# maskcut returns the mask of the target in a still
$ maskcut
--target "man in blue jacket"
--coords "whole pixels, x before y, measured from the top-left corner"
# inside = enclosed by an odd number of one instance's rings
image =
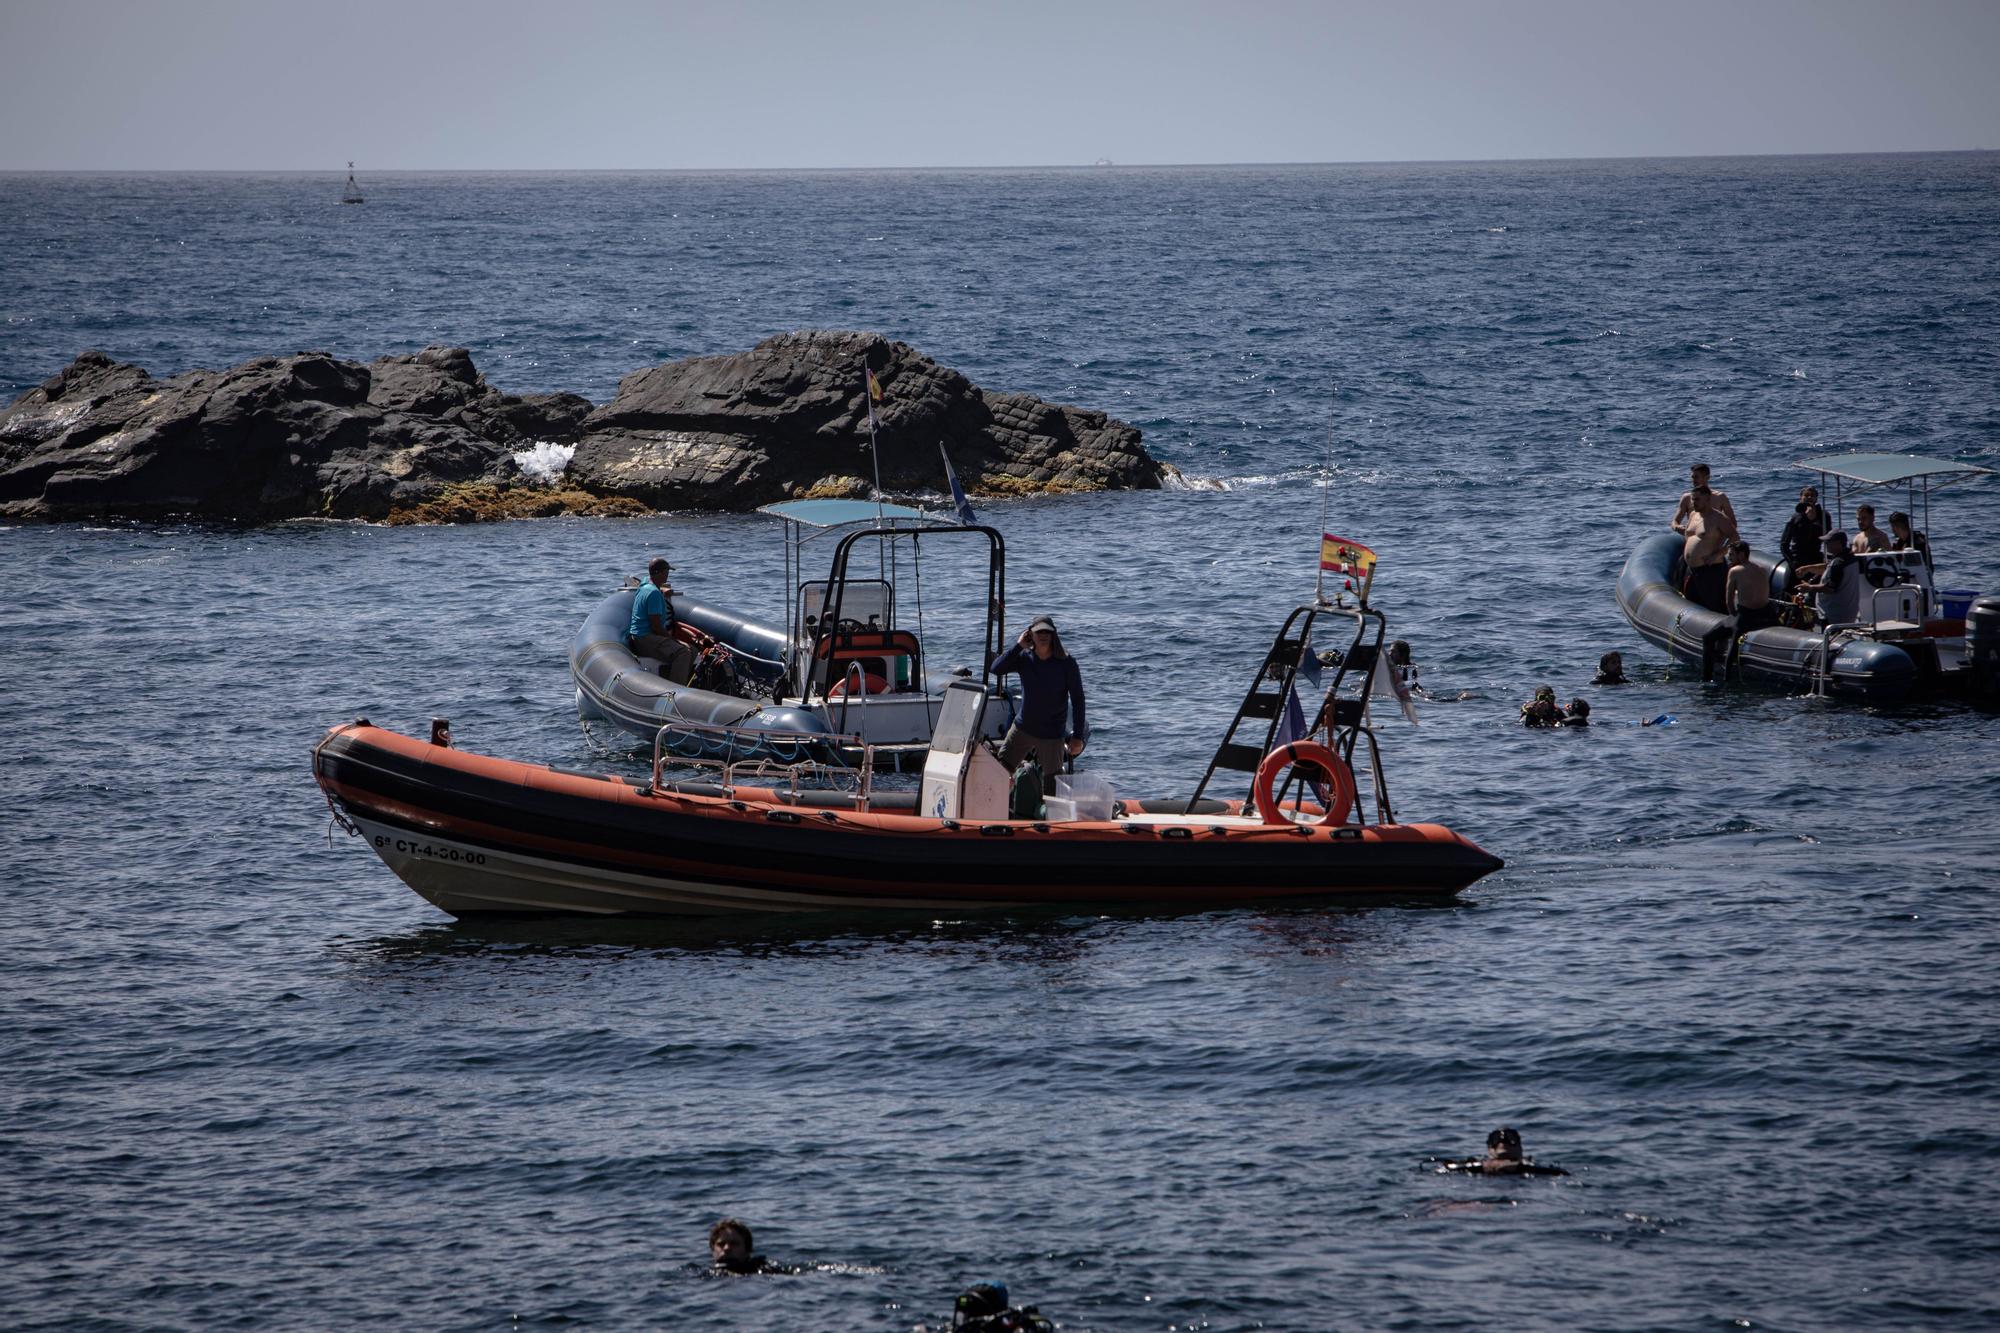
[[[1064,757],[1082,754],[1087,736],[1085,697],[1077,664],[1064,650],[1053,621],[1046,615],[1036,618],[1013,646],[994,660],[992,670],[996,676],[1012,673],[1020,676],[1023,699],[1019,717],[1002,742],[999,759],[1011,773],[1032,750],[1041,769],[1044,795],[1052,794]]]
[[[661,674],[675,684],[687,684],[690,678],[693,662],[693,648],[671,636],[675,618],[668,599],[674,592],[669,583],[670,565],[664,557],[652,560],[648,568],[649,579],[634,595],[627,633],[628,644],[636,655],[657,658],[661,663]]]

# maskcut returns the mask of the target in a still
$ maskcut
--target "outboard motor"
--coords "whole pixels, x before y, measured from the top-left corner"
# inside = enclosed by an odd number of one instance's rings
[[[1971,666],[1974,694],[1989,699],[2000,698],[2000,595],[1985,595],[1973,601],[1966,616],[1968,656]]]

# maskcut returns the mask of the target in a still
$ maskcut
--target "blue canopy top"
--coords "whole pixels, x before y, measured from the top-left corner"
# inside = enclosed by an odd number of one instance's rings
[[[932,516],[920,509],[884,502],[855,499],[803,499],[762,506],[757,511],[811,527],[826,528],[877,520],[930,521]]]
[[[1960,477],[1994,471],[1977,465],[1910,455],[1858,453],[1798,461],[1794,466],[1872,485],[1880,485],[1945,476]]]

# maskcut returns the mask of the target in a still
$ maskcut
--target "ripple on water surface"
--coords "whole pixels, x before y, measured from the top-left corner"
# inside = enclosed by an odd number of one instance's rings
[[[0,195],[10,291],[34,319],[0,327],[0,381],[24,390],[91,344],[164,373],[312,345],[359,357],[461,341],[498,386],[607,396],[627,370],[805,325],[880,328],[986,384],[1113,411],[1194,481],[1171,492],[981,504],[1008,540],[1011,618],[1054,611],[1091,688],[1091,767],[1127,794],[1187,789],[1281,616],[1309,591],[1330,411],[1335,462],[1324,522],[1383,553],[1377,593],[1440,700],[1384,733],[1397,812],[1448,821],[1509,861],[1451,907],[670,923],[446,923],[329,823],[305,756],[322,726],[360,714],[409,730],[444,712],[467,748],[576,767],[638,769],[577,731],[565,661],[570,634],[603,590],[658,549],[706,596],[775,617],[782,552],[765,519],[694,515],[420,531],[309,523],[241,534],[164,526],[0,530],[8,669],[0,714],[0,844],[10,876],[0,1006],[11,1042],[1,1094],[0,1307],[26,1326],[396,1323],[902,1327],[947,1320],[953,1292],[994,1273],[1070,1328],[1990,1326],[1996,1230],[1982,1165],[1995,1151],[1994,717],[1947,706],[1885,713],[1731,690],[1705,694],[1630,636],[1609,597],[1623,555],[1667,514],[1691,456],[1708,456],[1755,540],[1776,536],[1802,457],[1822,448],[1920,449],[1989,460],[1997,270],[1990,156],[1280,170],[385,178],[364,210],[330,208],[307,178],[41,178]],[[1954,586],[2000,588],[2000,488],[1974,485],[1937,502],[1932,527]],[[925,614],[941,660],[974,660],[973,564],[941,552],[925,568]],[[796,1276],[714,1282],[690,1270],[710,1220],[740,1214]],[[1570,1177],[1503,1181],[1439,1176],[1428,1159],[1472,1153],[1503,1122]],[[1599,724],[1584,733],[1526,734],[1513,705],[1542,681],[1591,698]],[[1625,650],[1632,686],[1584,685],[1607,647]]]

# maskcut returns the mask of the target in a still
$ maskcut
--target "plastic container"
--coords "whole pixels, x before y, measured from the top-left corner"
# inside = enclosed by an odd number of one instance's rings
[[[1054,823],[1073,822],[1076,818],[1076,803],[1073,799],[1060,796],[1045,797],[1045,816],[1048,821]]]
[[[1940,589],[1937,593],[1940,605],[1939,616],[1944,619],[1964,620],[1967,616],[1971,605],[1977,596],[1976,591],[1956,589]]]
[[[1114,793],[1108,780],[1096,774],[1077,773],[1057,777],[1056,799],[1073,802],[1074,818],[1081,821],[1109,821],[1113,816]]]

